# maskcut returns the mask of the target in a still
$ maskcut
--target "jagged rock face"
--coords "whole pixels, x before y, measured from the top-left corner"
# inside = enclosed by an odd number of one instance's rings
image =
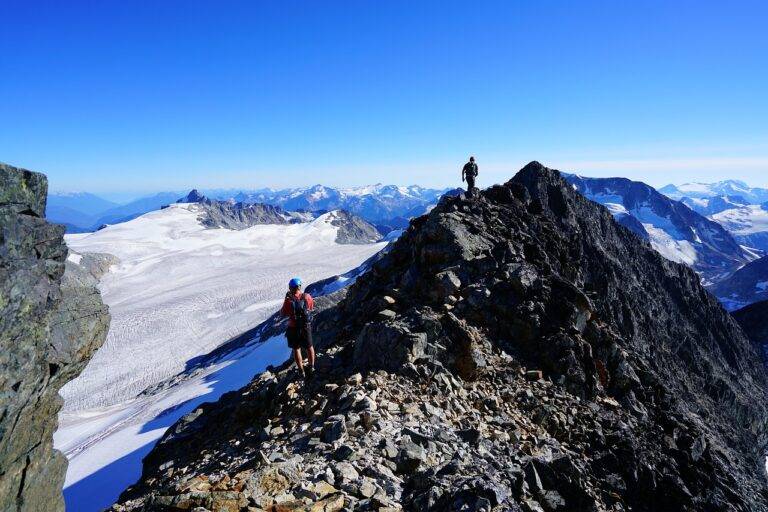
[[[764,363],[768,364],[768,300],[757,302],[733,312],[732,314],[745,333],[756,346],[763,356]]]
[[[202,213],[199,218],[204,225],[211,228],[222,228],[238,230],[257,225],[270,224],[288,224],[294,221],[279,207],[262,204],[251,204],[237,203],[233,204],[224,202],[206,200],[198,204]]]
[[[381,239],[381,236],[376,228],[361,218],[346,211],[342,210],[338,210],[331,213],[333,217],[331,224],[339,228],[336,238],[336,242],[342,244],[365,244],[374,243]]]
[[[93,277],[79,276],[77,271],[65,273],[66,246],[63,241],[63,227],[50,224],[44,220],[47,181],[44,175],[0,164],[0,390],[0,511],[55,511],[64,509],[61,493],[67,460],[52,448],[52,435],[57,425],[57,414],[62,402],[57,392],[64,384],[79,374],[95,349],[103,343],[109,320],[107,310],[101,301]]]
[[[504,185],[492,187],[473,199],[444,198],[429,215],[416,219],[388,253],[354,283],[340,303],[318,315],[315,332],[320,355],[314,379],[307,384],[296,383],[296,372],[288,363],[258,376],[249,386],[202,407],[172,427],[145,460],[143,479],[125,493],[113,510],[185,510],[200,506],[213,510],[354,510],[502,511],[737,511],[768,510],[763,458],[766,445],[766,373],[755,350],[733,320],[703,288],[693,270],[662,258],[645,242],[614,221],[607,210],[578,194],[555,172],[533,162]]]
[[[271,224],[288,224],[294,222],[300,222],[298,218],[293,218],[278,206],[256,203],[247,204],[242,202],[212,200],[199,193],[195,188],[188,195],[178,200],[177,203],[196,203],[200,214],[198,218],[203,225],[210,228],[220,228],[240,230],[256,225]]]
[[[729,309],[737,309],[752,303],[768,299],[768,256],[764,256],[744,266],[725,279],[715,285],[711,290],[724,304]]]
[[[203,194],[199,193],[197,189],[193,189],[186,196],[181,198],[176,201],[178,203],[197,203],[205,201],[207,199]]]

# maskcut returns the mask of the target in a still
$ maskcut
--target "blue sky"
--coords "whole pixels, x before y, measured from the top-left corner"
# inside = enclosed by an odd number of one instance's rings
[[[506,180],[527,161],[537,159],[550,166],[589,175],[622,175],[660,185],[670,182],[740,178],[754,185],[768,185],[768,39],[765,35],[766,2],[513,2],[284,1],[278,2],[108,1],[36,2],[3,0],[0,48],[0,161],[48,173],[52,189],[133,193],[193,187],[246,187],[385,182],[442,186],[456,183],[460,166],[470,153],[478,156],[482,185]]]

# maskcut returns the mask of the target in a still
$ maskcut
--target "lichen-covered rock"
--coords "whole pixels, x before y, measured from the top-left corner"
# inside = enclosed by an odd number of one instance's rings
[[[67,382],[79,374],[95,349],[103,343],[109,322],[108,313],[99,296],[93,277],[65,271],[66,247],[63,240],[63,227],[47,223],[44,216],[48,182],[44,175],[0,164],[0,511],[56,511],[64,508],[61,492],[66,465],[64,456],[53,450],[52,435],[57,425],[57,414],[62,402],[57,392]]]
[[[334,488],[332,496],[345,510],[650,512],[661,511],[768,511],[768,492],[763,464],[768,436],[768,377],[755,348],[688,267],[663,259],[649,244],[615,221],[607,210],[578,194],[556,172],[532,162],[505,185],[494,186],[472,197],[445,197],[428,215],[414,220],[394,246],[349,288],[341,302],[316,315],[316,375],[305,384],[290,362],[262,374],[242,389],[203,406],[171,428],[145,459],[142,479],[124,493],[114,511],[161,511],[157,500],[184,495],[189,484],[203,478],[222,482],[228,492],[240,492],[256,510],[311,510],[322,505],[310,487]],[[280,486],[256,496],[242,482],[290,463],[291,474]]]

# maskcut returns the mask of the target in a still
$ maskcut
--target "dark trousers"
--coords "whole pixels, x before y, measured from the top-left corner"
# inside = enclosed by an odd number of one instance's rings
[[[299,328],[295,327],[287,327],[286,334],[288,345],[291,349],[303,348],[308,349],[313,346],[311,327],[309,328]]]
[[[473,176],[466,176],[467,188],[467,192],[470,196],[474,195],[475,181],[475,177]]]

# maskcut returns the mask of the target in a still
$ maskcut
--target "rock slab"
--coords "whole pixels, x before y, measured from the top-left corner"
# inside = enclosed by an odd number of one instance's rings
[[[44,217],[47,194],[47,180],[44,175],[0,163],[0,511],[60,511],[65,509],[61,493],[66,467],[66,458],[53,449],[52,436],[57,427],[57,414],[61,406],[58,390],[79,374],[93,353],[104,342],[109,324],[109,315],[96,287],[96,279],[87,271],[69,262],[65,264],[67,249],[63,239],[64,227],[48,223]]]

